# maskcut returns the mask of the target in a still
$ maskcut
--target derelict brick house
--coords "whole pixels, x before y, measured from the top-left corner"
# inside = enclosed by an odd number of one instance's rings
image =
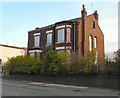
[[[83,6],[81,13],[81,17],[75,18],[70,20],[62,21],[56,23],[51,25],[39,28],[38,27],[34,30],[29,31],[28,34],[28,53],[31,57],[32,56],[42,57],[46,51],[50,50],[61,51],[65,51],[69,53],[75,52],[76,53],[80,55],[87,56],[90,50],[91,51],[95,49],[97,58],[101,59],[104,58],[104,36],[102,30],[101,30],[99,25],[98,22],[99,19],[97,11],[90,15],[87,15],[87,12],[84,5]]]

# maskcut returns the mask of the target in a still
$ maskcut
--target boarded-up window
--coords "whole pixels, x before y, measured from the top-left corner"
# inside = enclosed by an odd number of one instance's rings
[[[89,36],[89,51],[92,51],[92,36]]]
[[[94,37],[94,48],[97,48],[97,39],[98,38]]]

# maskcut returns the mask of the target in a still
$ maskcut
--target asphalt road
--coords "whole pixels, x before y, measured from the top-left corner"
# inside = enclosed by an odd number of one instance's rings
[[[2,94],[2,96],[118,96],[118,92],[117,90],[105,89],[96,88],[86,87],[71,86],[65,85],[49,84],[34,82],[27,81],[23,81],[7,80],[2,80],[2,82],[0,78],[0,87],[2,87],[1,91],[0,89],[0,94]]]

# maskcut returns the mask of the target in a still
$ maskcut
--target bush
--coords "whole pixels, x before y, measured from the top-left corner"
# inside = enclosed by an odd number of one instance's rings
[[[106,65],[105,72],[107,73],[104,73],[108,76],[118,76],[119,71],[118,68],[117,62],[111,61],[106,60]]]
[[[69,75],[73,74],[73,75],[77,74],[88,75],[100,75],[115,76],[119,76],[120,60],[120,51],[119,49],[116,53],[115,51],[116,57],[115,56],[114,61],[105,60],[105,64],[103,67],[101,63],[95,64],[95,56],[94,52],[90,52],[88,56],[88,57],[79,56],[72,53],[69,55],[68,56],[67,52],[63,52],[57,53],[53,51],[50,51],[46,52],[44,57],[41,62],[41,60],[35,57],[24,56],[20,56],[9,58],[5,65],[5,69],[10,73],[15,74],[17,73],[22,74],[34,74],[51,75],[59,75],[57,74],[64,75]]]
[[[58,55],[59,54],[57,54],[53,51],[50,51],[46,52],[43,60],[41,70],[41,74],[46,75],[57,75],[59,73],[60,69],[60,59]]]
[[[94,51],[93,51],[89,52],[89,53],[87,57],[81,56],[78,57],[78,61],[80,65],[81,63],[81,72],[87,74],[94,74],[97,67],[97,64],[95,64],[95,55]]]
[[[14,74],[39,74],[40,72],[41,63],[40,59],[36,59],[35,57],[23,56],[25,57],[21,56],[16,56],[18,57],[13,57],[8,59],[8,60],[5,64],[5,68],[9,73]]]
[[[60,58],[61,63],[60,66],[60,73],[65,75],[68,74],[71,68],[71,65],[66,52],[59,52],[58,55]]]
[[[107,76],[118,77],[120,76],[120,72],[119,74],[120,68],[120,49],[117,50],[119,51],[114,52],[114,58],[111,60],[108,59],[108,57],[105,61],[105,66],[104,71]]]

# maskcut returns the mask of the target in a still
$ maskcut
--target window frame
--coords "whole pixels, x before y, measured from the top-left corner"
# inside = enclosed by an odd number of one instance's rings
[[[89,35],[89,51],[92,51],[93,47],[93,40],[92,35]]]
[[[34,57],[35,56],[35,52],[31,52],[29,53],[30,57]]]
[[[98,37],[94,37],[94,48],[97,48],[98,47],[97,38]]]
[[[37,48],[35,47],[40,47],[41,39],[41,35],[40,34],[38,35],[35,34],[34,37],[34,47]],[[37,36],[39,40],[37,40],[38,44],[36,46],[36,39],[35,39]]]
[[[65,41],[65,28],[61,28],[57,29],[57,43],[64,43]],[[62,42],[58,41],[59,37],[58,35],[58,31],[62,29],[63,29],[64,33],[63,31],[64,36],[63,38],[62,36],[63,40]]]
[[[66,27],[66,42],[72,42],[71,41],[71,33],[72,29],[70,27]],[[68,28],[70,30],[69,35],[69,41],[68,40],[68,30],[67,32]]]
[[[47,46],[51,46],[53,43],[53,39],[52,41],[53,37],[52,34],[53,36],[52,32],[48,32],[50,33],[47,33],[46,38],[46,44]],[[48,44],[48,35],[50,35],[51,33],[51,42],[52,43]]]

